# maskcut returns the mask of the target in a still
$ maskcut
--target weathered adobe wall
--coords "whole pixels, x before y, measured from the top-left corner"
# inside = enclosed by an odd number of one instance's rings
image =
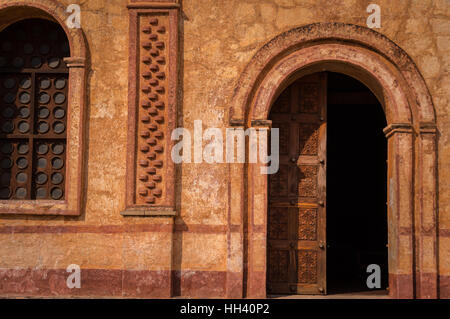
[[[125,207],[125,194],[128,73],[128,12],[125,0],[60,0],[60,4],[80,3],[82,10],[82,27],[86,36],[90,55],[90,69],[88,73],[87,134],[86,150],[87,172],[85,210],[80,218],[10,216],[0,218],[0,268],[4,279],[0,284],[1,294],[38,295],[116,295],[167,296],[171,293],[194,296],[225,296],[225,280],[227,265],[227,239],[226,228],[230,199],[228,191],[229,172],[227,165],[183,164],[177,202],[180,216],[176,218],[172,245],[171,220],[166,218],[150,218],[122,217],[119,212]],[[258,49],[275,36],[294,27],[311,23],[332,21],[351,23],[365,26],[367,5],[373,1],[357,0],[226,0],[183,0],[181,37],[182,107],[179,116],[179,125],[192,130],[194,120],[202,120],[204,127],[227,127],[227,108],[235,85],[241,72]],[[450,177],[450,111],[447,105],[450,94],[449,58],[450,40],[450,2],[445,0],[407,0],[399,1],[377,0],[382,9],[382,28],[378,30],[404,49],[417,64],[430,90],[435,105],[439,132],[439,222],[441,233],[439,240],[440,274],[450,277],[450,190],[446,182]],[[74,292],[65,288],[65,267],[75,263],[85,270],[81,290]],[[160,286],[170,285],[170,269],[188,271],[182,284],[175,280],[173,292]]]

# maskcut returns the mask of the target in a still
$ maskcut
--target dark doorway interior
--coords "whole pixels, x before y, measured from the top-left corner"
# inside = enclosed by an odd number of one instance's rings
[[[327,284],[329,293],[355,292],[369,290],[366,284],[367,275],[366,269],[369,264],[378,264],[381,268],[381,288],[386,289],[388,284],[387,214],[386,202],[387,198],[386,182],[387,178],[387,142],[382,130],[387,125],[382,106],[368,88],[358,81],[346,75],[329,72],[328,78],[327,185]]]

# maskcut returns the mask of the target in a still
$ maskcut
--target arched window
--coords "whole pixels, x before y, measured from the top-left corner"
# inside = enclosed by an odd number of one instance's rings
[[[64,182],[65,178],[68,90],[68,78],[69,70],[63,58],[70,56],[69,44],[65,32],[58,23],[42,19],[27,19],[10,25],[0,33],[0,164],[0,199],[18,199],[22,200],[39,199],[61,200],[65,198]]]
[[[0,1],[0,215],[53,215],[76,216],[82,214],[84,189],[83,184],[85,174],[84,163],[84,146],[86,93],[87,43],[81,27],[72,28],[64,23],[67,19],[66,7],[53,0],[39,1],[16,0],[4,2]]]

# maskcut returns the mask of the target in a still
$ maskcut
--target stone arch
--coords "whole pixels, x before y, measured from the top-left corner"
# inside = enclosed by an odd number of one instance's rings
[[[236,86],[229,110],[230,125],[241,127],[254,127],[260,130],[270,128],[271,123],[268,119],[271,105],[284,88],[304,75],[320,71],[333,71],[347,74],[364,83],[379,99],[384,109],[388,125],[384,131],[388,140],[388,182],[389,250],[389,276],[391,296],[403,298],[434,298],[438,297],[437,280],[436,225],[437,205],[437,178],[435,113],[430,94],[420,73],[411,58],[397,45],[381,34],[364,27],[340,23],[316,23],[287,31],[265,44],[254,56],[243,72]],[[241,212],[243,227],[242,237],[246,239],[243,245],[244,270],[243,271],[243,293],[250,297],[265,297],[267,205],[267,176],[259,174],[259,164],[250,164],[242,169],[244,182],[236,185],[241,186],[247,205]]]
[[[58,23],[66,33],[70,48],[70,56],[64,59],[69,69],[67,127],[67,157],[71,159],[66,166],[66,200],[51,205],[37,202],[23,204],[0,202],[0,214],[47,215],[80,215],[82,210],[83,196],[82,196],[84,132],[86,93],[86,80],[87,54],[88,50],[82,29],[69,29],[65,22],[69,15],[63,5],[54,0],[0,0],[0,32],[13,23],[32,18],[46,19]]]
[[[255,54],[242,73],[235,88],[231,103],[230,118],[232,122],[238,121],[248,116],[252,100],[260,83],[275,64],[292,53],[314,45],[335,44],[341,44],[351,47],[356,50],[365,49],[377,58],[385,60],[387,66],[398,72],[403,81],[408,87],[403,89],[410,94],[411,108],[419,122],[435,123],[435,113],[431,97],[422,76],[414,63],[407,53],[382,34],[362,26],[340,23],[315,23],[293,29],[279,35],[267,43]],[[371,90],[374,85],[369,85]]]
[[[22,20],[32,18],[40,18],[54,21],[60,25],[64,30],[69,41],[71,53],[71,58],[86,59],[86,47],[84,35],[81,29],[69,29],[64,21],[70,16],[66,13],[66,8],[55,0],[2,0],[0,3],[0,30],[2,30],[13,23]]]

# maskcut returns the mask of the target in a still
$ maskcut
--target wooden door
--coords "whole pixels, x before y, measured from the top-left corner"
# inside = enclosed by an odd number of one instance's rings
[[[326,294],[326,103],[326,73],[316,73],[296,81],[282,93],[274,104],[271,112],[272,128],[279,128],[280,166],[278,173],[269,176],[268,257],[267,285],[269,294]]]

